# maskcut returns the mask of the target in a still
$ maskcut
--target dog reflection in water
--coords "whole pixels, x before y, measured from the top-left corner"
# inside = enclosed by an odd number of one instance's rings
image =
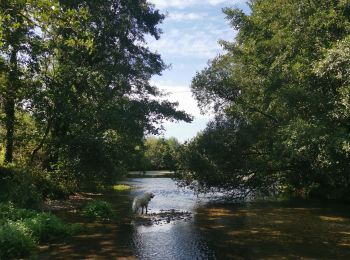
[[[132,208],[132,209],[134,213],[138,212],[141,207],[142,211],[142,215],[144,212],[144,207],[145,209],[146,215],[148,211],[148,205],[150,201],[155,195],[152,193],[151,193],[148,192],[141,195],[135,197],[133,201]]]

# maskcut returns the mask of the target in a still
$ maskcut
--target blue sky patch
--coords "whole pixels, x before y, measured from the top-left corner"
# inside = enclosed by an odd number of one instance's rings
[[[165,129],[164,136],[169,137],[173,136],[177,138],[182,142],[192,138],[200,131],[204,129],[207,123],[213,115],[201,115],[196,102],[191,95],[190,88],[191,81],[195,74],[206,66],[209,60],[214,58],[223,51],[217,41],[222,40],[233,41],[236,33],[230,26],[221,10],[225,7],[237,7],[247,12],[249,8],[245,0],[150,0],[160,11],[168,16],[160,27],[164,31],[159,41],[149,38],[147,40],[151,50],[156,51],[161,54],[164,61],[171,66],[169,70],[164,71],[162,75],[152,78],[152,83],[169,94],[168,99],[179,103],[179,109],[184,110],[193,115],[195,119],[191,124],[167,122],[164,125]]]

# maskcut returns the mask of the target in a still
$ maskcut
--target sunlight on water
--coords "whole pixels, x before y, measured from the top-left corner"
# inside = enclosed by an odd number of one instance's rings
[[[133,242],[137,258],[143,259],[215,259],[214,253],[208,249],[205,241],[199,233],[199,231],[193,223],[193,220],[186,221],[179,220],[174,222],[163,224],[147,226],[136,226],[134,231]],[[195,208],[204,201],[199,199],[190,190],[178,189],[174,181],[169,178],[158,178],[154,179],[148,178],[144,179],[131,179],[129,184],[138,187],[138,189],[132,190],[130,195],[133,197],[146,192],[151,192],[155,194],[149,205],[149,213],[160,212],[163,210],[169,210],[174,209],[180,211],[184,211],[195,212]]]

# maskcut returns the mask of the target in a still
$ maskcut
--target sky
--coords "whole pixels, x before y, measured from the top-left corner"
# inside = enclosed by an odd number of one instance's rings
[[[150,39],[147,40],[150,49],[159,53],[162,57],[166,64],[170,65],[169,69],[163,72],[162,76],[156,76],[152,78],[152,84],[169,93],[168,100],[179,103],[179,109],[184,110],[195,118],[192,123],[176,122],[165,122],[164,125],[165,130],[163,134],[165,138],[176,137],[181,143],[194,137],[199,131],[203,130],[208,122],[214,116],[209,114],[203,115],[200,112],[196,102],[190,91],[191,80],[195,76],[196,72],[200,71],[206,67],[209,60],[214,58],[223,51],[217,41],[222,40],[233,41],[236,33],[230,26],[222,12],[222,8],[227,7],[236,7],[247,11],[246,0],[149,0],[158,9],[163,13],[166,14],[166,18],[160,27],[163,32],[160,40]]]

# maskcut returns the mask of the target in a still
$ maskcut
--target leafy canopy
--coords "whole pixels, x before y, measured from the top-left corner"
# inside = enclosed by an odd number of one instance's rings
[[[312,195],[330,198],[349,198],[349,176],[347,168],[349,164],[349,145],[350,139],[348,61],[350,20],[350,6],[347,1],[335,0],[329,1],[257,0],[250,2],[251,14],[246,14],[239,9],[226,8],[224,11],[233,28],[239,31],[234,42],[221,42],[227,53],[212,60],[207,68],[197,73],[192,82],[192,90],[203,110],[214,109],[218,115],[205,131],[184,147],[181,167],[185,184],[216,189],[224,189],[235,196],[234,189],[240,187],[251,192],[289,191],[302,196]]]

